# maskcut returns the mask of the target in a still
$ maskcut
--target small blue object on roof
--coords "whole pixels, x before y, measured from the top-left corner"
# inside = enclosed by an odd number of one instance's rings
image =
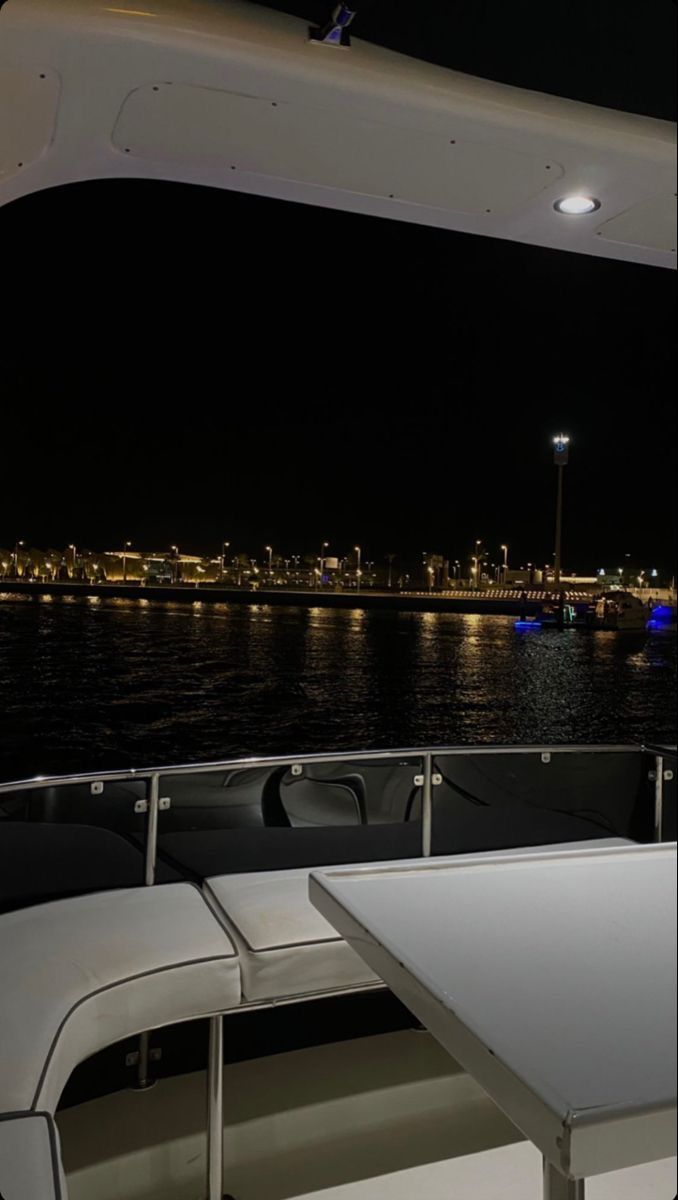
[[[338,3],[331,18],[325,26],[310,29],[310,37],[312,41],[319,42],[329,46],[350,47],[350,37],[348,29],[356,14],[355,10],[351,8],[345,3]]]

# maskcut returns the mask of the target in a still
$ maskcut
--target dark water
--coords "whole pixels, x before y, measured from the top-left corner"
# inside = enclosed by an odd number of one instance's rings
[[[0,599],[0,778],[190,761],[242,754],[415,746],[429,744],[636,742],[653,738],[675,740],[676,635],[515,631],[512,618],[437,614],[404,614],[316,609],[170,604],[108,599]]]

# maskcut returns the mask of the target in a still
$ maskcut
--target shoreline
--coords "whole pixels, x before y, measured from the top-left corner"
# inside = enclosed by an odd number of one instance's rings
[[[487,598],[482,596],[436,595],[378,592],[366,592],[359,595],[334,592],[297,591],[278,589],[252,591],[205,584],[200,586],[167,584],[147,586],[131,583],[28,582],[13,580],[0,582],[0,595],[40,597],[75,596],[196,603],[223,603],[254,606],[264,605],[312,608],[316,607],[407,612],[453,612],[470,615],[491,615],[516,616],[523,612],[530,614],[537,611],[544,600],[532,599],[521,602],[519,598]]]

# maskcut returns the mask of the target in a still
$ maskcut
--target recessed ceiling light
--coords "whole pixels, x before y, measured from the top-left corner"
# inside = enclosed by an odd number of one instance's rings
[[[557,212],[567,215],[586,215],[595,211],[600,208],[600,201],[592,197],[584,195],[574,195],[558,199],[554,205]]]

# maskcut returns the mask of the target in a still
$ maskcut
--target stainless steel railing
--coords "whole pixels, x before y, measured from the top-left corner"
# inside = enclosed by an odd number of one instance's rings
[[[678,753],[678,747],[669,745],[663,746],[648,745],[642,748],[647,753],[653,754],[655,762],[654,770],[650,772],[650,779],[654,781],[654,839],[656,843],[663,841],[664,825],[664,806],[665,784],[674,780]]]
[[[419,765],[412,783],[422,791],[422,856],[431,856],[434,788],[442,783],[442,777],[434,771],[436,756],[488,757],[498,755],[540,755],[545,763],[555,755],[632,753],[651,755],[655,762],[649,777],[654,780],[654,838],[660,842],[663,836],[665,783],[673,778],[674,768],[666,765],[667,760],[675,763],[676,748],[648,744],[614,745],[599,746],[584,745],[453,747],[446,746],[389,750],[351,751],[323,754],[256,756],[148,768],[72,774],[60,776],[41,776],[23,780],[0,782],[0,796],[43,788],[59,788],[78,785],[135,782],[147,782],[147,794],[143,806],[147,818],[144,851],[144,881],[149,887],[155,883],[155,874],[159,820],[163,805],[161,781],[188,775],[206,775],[219,771],[242,771],[264,768],[319,766],[348,763],[356,765],[373,763],[406,762]]]
[[[115,781],[120,782],[149,779],[156,775],[163,777],[176,777],[187,774],[202,774],[224,769],[240,769],[283,766],[396,761],[402,759],[423,759],[427,755],[489,756],[503,754],[522,755],[540,753],[565,754],[597,754],[642,752],[653,747],[635,744],[584,745],[530,745],[512,746],[496,745],[480,747],[468,746],[440,746],[341,752],[298,755],[250,756],[198,763],[185,763],[176,765],[81,773],[56,776],[38,776],[28,779],[0,782],[0,794],[45,787]]]

